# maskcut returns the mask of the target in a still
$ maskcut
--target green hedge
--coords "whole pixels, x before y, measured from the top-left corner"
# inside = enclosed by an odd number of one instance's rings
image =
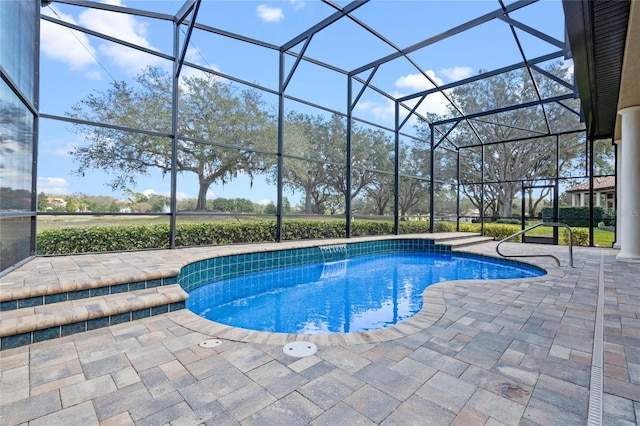
[[[565,223],[571,227],[590,227],[589,218],[589,207],[559,207],[559,222]],[[594,221],[594,225],[596,225],[600,222],[604,222],[606,226],[610,226],[614,224],[615,220],[615,211],[605,209],[601,207],[594,207],[593,217]],[[544,207],[541,211],[541,218],[546,221],[550,221],[553,216],[553,209],[550,207]]]
[[[37,236],[37,254],[44,255],[137,250],[169,247],[169,224],[149,225],[53,229],[41,231]],[[276,240],[276,220],[264,220],[249,222],[212,222],[192,224],[178,224],[176,230],[176,247],[184,247],[224,244],[268,242]],[[337,238],[345,237],[346,225],[344,221],[336,220],[285,220],[283,224],[283,240]],[[352,236],[393,235],[393,221],[356,220],[352,224]],[[500,240],[519,231],[521,227],[517,225],[490,223],[485,225],[485,235]],[[416,234],[429,232],[429,222],[423,221],[400,222],[400,234]],[[573,229],[574,245],[588,245],[588,229]],[[447,222],[435,222],[434,232],[455,232],[455,224]],[[480,232],[480,225],[460,223],[460,232]],[[567,244],[566,230],[561,239]],[[519,236],[511,241],[521,241]]]
[[[68,228],[45,230],[37,233],[37,254],[62,254],[96,252],[160,248],[169,248],[169,225],[142,225],[140,226],[90,227],[86,228]]]
[[[37,254],[44,255],[135,250],[169,247],[169,224],[149,225],[73,228],[50,229],[39,232],[37,236]],[[249,222],[209,222],[193,224],[178,224],[176,228],[176,246],[181,247],[224,244],[267,242],[276,240],[276,220],[265,220]],[[346,225],[344,221],[334,220],[285,220],[283,224],[283,239],[288,240],[333,238],[345,237]],[[388,235],[393,234],[393,221],[373,221],[360,220],[352,222],[352,236]],[[400,230],[401,234],[429,232],[429,222],[400,222]],[[455,230],[455,225],[437,223],[437,232]]]

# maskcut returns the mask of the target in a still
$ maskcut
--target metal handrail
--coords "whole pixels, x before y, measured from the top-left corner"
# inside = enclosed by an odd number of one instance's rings
[[[500,256],[505,257],[551,257],[556,261],[558,266],[561,266],[560,260],[555,256],[549,254],[545,254],[511,255],[505,255],[499,251],[499,246],[503,243],[513,238],[523,234],[531,230],[540,226],[562,227],[561,226],[566,228],[568,232],[569,259],[569,263],[572,268],[573,266],[573,254],[572,235],[572,231],[570,227],[566,224],[557,222],[540,222],[505,238],[498,242],[496,246],[496,251]]]

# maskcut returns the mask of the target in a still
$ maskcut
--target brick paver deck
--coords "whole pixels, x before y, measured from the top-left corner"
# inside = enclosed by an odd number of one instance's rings
[[[616,262],[614,249],[574,248],[575,268],[558,267],[546,258],[525,259],[550,271],[546,276],[528,280],[458,281],[437,284],[425,290],[425,299],[434,311],[387,332],[312,336],[319,352],[307,358],[287,357],[281,348],[292,336],[263,333],[251,333],[210,323],[184,310],[21,347],[0,351],[0,425],[128,425],[202,425],[328,425],[379,424],[387,425],[584,424],[597,412],[593,406],[592,365],[598,296],[603,298],[602,424],[640,424],[640,264]],[[37,258],[2,279],[7,283],[30,267],[64,271],[80,281],[110,273],[110,263],[87,255],[83,265],[76,258]],[[111,255],[112,273],[158,270],[175,267],[170,251],[156,251],[156,265],[143,253]],[[504,246],[504,253],[555,253],[566,265],[568,248],[510,243]],[[494,255],[495,243],[491,242],[459,250]],[[222,345],[202,349],[198,344],[211,336],[222,339]]]

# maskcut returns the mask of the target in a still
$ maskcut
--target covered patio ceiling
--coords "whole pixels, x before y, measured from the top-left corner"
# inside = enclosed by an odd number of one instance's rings
[[[588,134],[592,137],[620,139],[620,121],[617,112],[623,108],[640,104],[640,26],[640,4],[627,0],[575,1],[563,0],[569,40],[574,61],[575,73]]]

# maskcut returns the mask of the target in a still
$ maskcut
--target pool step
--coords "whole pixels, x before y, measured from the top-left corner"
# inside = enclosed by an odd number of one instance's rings
[[[450,246],[452,249],[466,246],[479,244],[491,241],[494,241],[493,237],[483,236],[477,235],[479,236],[473,236],[461,238],[457,238],[445,241],[437,241],[436,244],[441,245]]]
[[[184,308],[188,295],[178,284],[174,284],[99,296],[90,297],[4,311],[0,312],[0,349],[6,349],[95,329],[165,313]]]

